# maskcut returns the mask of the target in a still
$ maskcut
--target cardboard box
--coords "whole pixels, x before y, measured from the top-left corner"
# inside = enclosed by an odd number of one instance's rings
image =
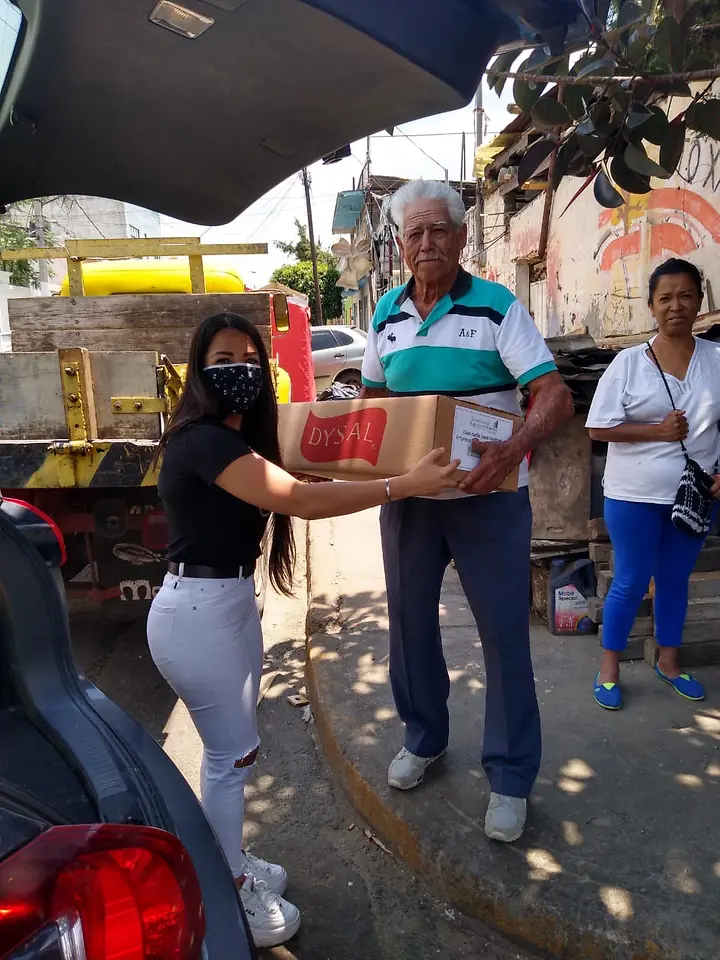
[[[290,472],[343,480],[368,480],[402,475],[412,469],[422,457],[435,448],[444,447],[446,452],[445,464],[452,459],[461,459],[460,475],[464,475],[480,462],[471,449],[471,440],[507,440],[522,421],[522,417],[446,397],[435,396],[279,404],[280,438],[285,467]],[[517,490],[519,469],[515,469],[499,488],[510,491]]]

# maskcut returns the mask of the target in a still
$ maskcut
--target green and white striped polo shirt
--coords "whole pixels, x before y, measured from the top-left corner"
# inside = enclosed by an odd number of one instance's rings
[[[385,389],[395,396],[442,394],[517,414],[520,410],[518,387],[557,369],[552,355],[529,313],[511,292],[502,285],[475,277],[460,268],[456,281],[449,293],[438,302],[425,320],[421,318],[411,297],[414,281],[386,293],[378,303],[369,333],[362,371],[363,382],[368,388]],[[526,465],[522,463],[520,483],[527,483]]]

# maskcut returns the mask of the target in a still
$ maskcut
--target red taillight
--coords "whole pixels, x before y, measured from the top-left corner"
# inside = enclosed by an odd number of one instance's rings
[[[16,505],[29,511],[48,525],[52,531],[58,543],[61,555],[60,560],[60,566],[64,566],[67,560],[67,554],[65,542],[63,535],[58,525],[53,518],[32,503],[14,498],[4,497],[4,502]]]
[[[146,827],[103,825],[52,827],[0,865],[0,958],[6,955],[47,923],[62,917],[80,917],[87,960],[196,960],[200,954],[205,927],[199,883],[187,851],[177,838],[163,831]]]

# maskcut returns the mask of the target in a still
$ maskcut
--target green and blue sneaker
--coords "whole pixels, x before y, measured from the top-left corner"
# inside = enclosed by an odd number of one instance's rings
[[[674,688],[677,693],[688,700],[695,701],[703,700],[705,697],[705,690],[702,684],[690,674],[684,673],[675,678],[665,676],[656,664],[655,672],[660,679]]]
[[[609,710],[619,710],[622,706],[622,698],[621,689],[619,683],[609,682],[600,683],[599,678],[599,672],[596,678],[594,688],[594,699],[603,708]]]

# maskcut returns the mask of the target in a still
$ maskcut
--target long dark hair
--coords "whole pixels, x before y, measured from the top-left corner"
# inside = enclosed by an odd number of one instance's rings
[[[209,317],[196,328],[191,341],[185,386],[170,423],[160,439],[156,459],[158,463],[166,444],[177,432],[204,417],[210,416],[222,421],[230,412],[225,409],[204,372],[205,360],[210,344],[217,333],[226,329],[233,329],[247,335],[257,350],[263,374],[263,387],[257,400],[242,417],[242,437],[252,449],[269,461],[282,466],[278,435],[278,420],[277,405],[267,350],[256,325],[236,314],[224,313]],[[293,576],[296,553],[291,521],[289,517],[279,514],[272,514],[268,531],[271,542],[269,569],[270,581],[279,592],[289,596],[292,592]]]

